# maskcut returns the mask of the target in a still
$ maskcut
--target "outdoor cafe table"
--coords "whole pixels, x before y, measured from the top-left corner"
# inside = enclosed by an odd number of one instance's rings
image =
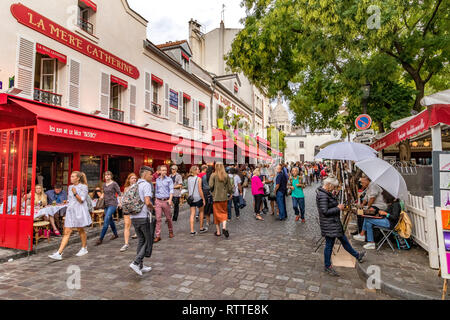
[[[58,205],[52,206],[54,205],[49,205],[43,208],[39,209],[39,207],[35,207],[35,211],[34,218],[35,220],[44,216],[46,217],[51,216],[53,216],[61,210],[68,207],[68,204],[64,204],[66,205]],[[30,212],[31,207],[27,207],[27,212]]]

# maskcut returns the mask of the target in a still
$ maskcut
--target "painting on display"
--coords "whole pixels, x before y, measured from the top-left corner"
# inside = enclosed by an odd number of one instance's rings
[[[440,171],[449,171],[450,173],[450,154],[440,154],[439,157],[439,163]]]

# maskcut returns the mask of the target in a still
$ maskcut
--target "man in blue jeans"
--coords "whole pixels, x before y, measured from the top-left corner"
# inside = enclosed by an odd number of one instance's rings
[[[241,179],[237,173],[238,173],[236,168],[230,168],[229,178],[233,181],[233,192],[232,199],[228,200],[228,220],[231,220],[232,212],[232,207],[231,209],[232,204],[233,204],[235,211],[236,218],[239,220],[240,214],[240,196],[242,196],[243,192],[241,183]]]
[[[287,219],[287,215],[285,198],[287,191],[287,178],[284,172],[283,173],[283,168],[280,164],[277,167],[277,173],[276,182],[275,180],[276,185],[275,189],[277,205],[279,209],[279,220],[282,221]]]

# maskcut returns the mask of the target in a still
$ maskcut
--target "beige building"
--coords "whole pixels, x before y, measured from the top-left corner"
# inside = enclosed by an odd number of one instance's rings
[[[211,85],[190,72],[189,64],[183,58],[180,51],[169,55],[146,39],[147,21],[130,8],[126,0],[60,0],[56,2],[37,0],[22,1],[22,5],[11,6],[18,1],[4,0],[2,4],[4,9],[0,11],[0,26],[3,31],[0,52],[0,79],[3,87],[2,91],[10,90],[9,85],[13,80],[15,88],[21,90],[19,96],[90,114],[112,119],[162,132],[193,138],[207,142],[211,139],[211,122],[208,116],[212,91]]]
[[[189,44],[193,54],[192,59],[199,67],[209,72],[213,76],[223,76],[229,74],[224,57],[231,49],[232,42],[240,29],[226,28],[222,20],[219,27],[207,33],[201,32],[201,26],[197,21],[191,20],[189,23]],[[249,131],[254,135],[266,138],[267,133],[265,129],[268,125],[268,121],[270,112],[270,101],[254,86],[249,81],[243,74],[239,74],[240,83],[235,79],[221,81],[219,86],[222,91],[232,95],[236,103],[236,108],[233,108],[233,113],[249,115],[250,126]],[[214,102],[212,106],[212,113],[214,118],[220,108],[225,106],[229,103],[220,103],[224,101],[219,96],[219,100]],[[217,122],[213,119],[212,123],[217,126]]]

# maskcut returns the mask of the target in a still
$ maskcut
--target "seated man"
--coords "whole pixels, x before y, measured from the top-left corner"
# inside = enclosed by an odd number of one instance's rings
[[[46,192],[47,198],[50,205],[54,203],[59,204],[63,204],[67,199],[67,194],[62,188],[62,184],[56,183],[54,189]],[[51,216],[49,217],[51,224],[53,228],[52,235],[60,236],[61,235],[59,230],[62,230],[62,223],[61,218],[65,215],[67,208],[63,208],[57,212],[53,217]]]
[[[48,200],[48,204],[53,204],[51,203],[56,202],[56,204],[61,204],[65,202],[63,201],[67,201],[67,194],[62,188],[61,184],[56,184],[54,188],[54,190],[50,190],[46,192],[46,193]]]
[[[363,242],[365,241],[365,234],[367,231],[367,239],[368,243],[362,247],[366,249],[376,249],[373,234],[373,226],[377,226],[390,229],[392,230],[398,222],[402,209],[399,201],[393,197],[385,191],[383,191],[383,196],[386,201],[390,204],[386,211],[383,210],[379,210],[379,214],[386,217],[381,219],[371,218],[365,218],[364,221],[362,230],[360,234],[353,237],[355,240]]]

